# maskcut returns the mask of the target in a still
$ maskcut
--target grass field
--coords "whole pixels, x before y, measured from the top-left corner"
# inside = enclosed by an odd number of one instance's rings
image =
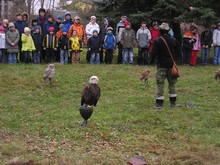
[[[167,88],[165,91],[165,102],[163,110],[153,110],[155,99],[155,78],[156,68],[152,66],[148,67],[152,72],[152,76],[147,87],[139,79],[141,71],[147,67],[139,66],[115,65],[91,65],[87,64],[73,65],[65,65],[55,64],[56,68],[55,81],[52,86],[45,84],[42,78],[46,64],[38,65],[30,64],[26,65],[20,64],[16,65],[0,65],[0,164],[3,165],[13,161],[22,162],[26,162],[30,160],[37,164],[74,165],[94,165],[98,164],[113,165],[126,164],[126,160],[132,157],[136,154],[142,155],[150,165],[192,165],[196,164],[207,165],[217,165],[220,161],[220,84],[214,80],[214,73],[217,67],[211,66],[205,67],[203,66],[191,67],[180,66],[181,78],[178,79],[177,87],[178,95],[178,102],[184,104],[189,101],[195,105],[193,109],[188,109],[184,106],[181,108],[170,108],[168,99]],[[90,120],[87,128],[80,126],[82,119],[79,113],[80,97],[83,88],[91,75],[97,75],[100,79],[101,97]]]

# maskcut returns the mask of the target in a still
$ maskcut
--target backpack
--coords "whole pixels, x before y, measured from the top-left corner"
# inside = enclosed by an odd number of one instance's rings
[[[114,35],[106,35],[104,41],[106,50],[107,49],[114,49],[115,47],[115,39]]]
[[[139,33],[138,40],[138,46],[141,48],[148,48],[150,43],[149,42],[148,36],[147,33]]]

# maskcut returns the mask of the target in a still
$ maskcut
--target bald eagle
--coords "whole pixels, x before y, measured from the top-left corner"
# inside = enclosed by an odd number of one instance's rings
[[[99,101],[101,91],[99,85],[98,86],[99,80],[97,76],[92,76],[91,78],[90,76],[89,82],[84,88],[82,93],[81,102],[80,113],[82,117],[84,120],[82,124],[83,126],[87,126],[87,121],[91,116],[93,112],[93,108],[97,105],[98,99]]]

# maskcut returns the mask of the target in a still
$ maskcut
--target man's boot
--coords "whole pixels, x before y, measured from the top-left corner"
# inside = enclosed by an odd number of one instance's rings
[[[182,105],[180,104],[176,104],[176,97],[171,97],[169,98],[170,102],[170,106],[173,107],[182,107]]]
[[[160,109],[164,106],[163,105],[164,100],[162,100],[156,99],[156,103],[154,107],[156,109]]]

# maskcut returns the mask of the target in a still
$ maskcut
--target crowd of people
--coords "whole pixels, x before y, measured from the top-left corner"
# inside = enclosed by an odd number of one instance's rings
[[[148,65],[151,56],[154,43],[157,38],[161,36],[159,29],[159,23],[155,21],[149,27],[147,22],[143,21],[139,29],[135,32],[132,27],[126,16],[122,16],[115,29],[110,25],[110,21],[108,18],[104,18],[100,25],[98,24],[95,16],[91,16],[89,22],[85,27],[81,22],[80,16],[75,16],[72,20],[71,13],[67,11],[64,16],[58,16],[54,19],[53,15],[46,15],[46,10],[42,8],[39,11],[39,15],[36,19],[32,19],[30,26],[28,21],[29,17],[27,13],[17,13],[15,22],[9,22],[6,18],[1,22],[0,31],[0,62],[12,64],[17,62],[26,63],[32,62],[36,64],[44,62],[48,63],[55,62],[59,62],[63,64],[73,63],[74,64],[80,63],[80,54],[83,50],[87,50],[86,57],[87,62],[91,64],[98,64],[102,63],[111,64],[113,61],[113,55],[117,47],[118,50],[117,64],[134,64],[134,48],[138,48],[138,54],[137,65]],[[218,23],[216,28],[213,32],[208,25],[200,35],[198,32],[198,27],[193,25],[181,36],[180,28],[176,28],[170,24],[168,33],[170,37],[175,39],[175,55],[180,64],[195,66],[198,52],[201,51],[202,64],[208,65],[210,60],[210,48],[214,46],[214,54],[213,65],[220,65],[220,23]]]

